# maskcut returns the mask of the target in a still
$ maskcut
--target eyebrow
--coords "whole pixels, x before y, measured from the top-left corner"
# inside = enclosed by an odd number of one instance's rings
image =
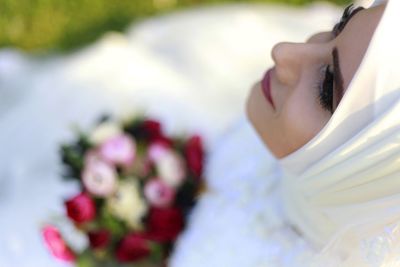
[[[347,24],[355,14],[356,14],[360,11],[365,10],[365,8],[361,6],[360,6],[355,9],[353,9],[354,4],[350,4],[350,5],[346,7],[338,23],[336,23],[332,30],[332,32],[334,35],[335,36],[339,35],[341,31],[343,31]]]
[[[335,46],[332,52],[333,61],[334,75],[335,89],[337,93],[338,97],[337,95],[336,107],[338,106],[343,96],[344,92],[343,77],[341,72],[339,56],[338,48],[336,47]],[[350,4],[344,11],[342,17],[338,23],[336,24],[332,30],[332,33],[336,36],[340,34],[344,29],[347,25],[347,24],[355,14],[356,14],[360,11],[365,10],[365,8],[361,7],[361,6],[357,8],[352,10],[353,4]]]
[[[338,97],[336,106],[339,104],[343,96],[344,92],[343,77],[341,73],[339,57],[339,53],[337,47],[334,47],[333,52],[332,50],[333,63],[334,79],[335,85],[335,89],[337,93]]]

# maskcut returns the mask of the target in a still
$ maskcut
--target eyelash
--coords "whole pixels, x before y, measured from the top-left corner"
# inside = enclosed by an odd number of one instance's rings
[[[330,69],[330,65],[324,65],[320,70],[320,75],[316,86],[318,94],[319,101],[321,106],[326,110],[333,114],[333,107],[334,73]],[[346,7],[340,20],[334,27],[332,31],[334,37],[338,36],[352,16],[356,14],[360,10],[364,9],[363,7],[359,7],[353,10],[353,4]]]
[[[333,113],[333,93],[334,75],[332,71],[330,69],[330,65],[325,65],[321,67],[320,72],[320,78],[317,84],[317,89],[319,102],[322,107],[326,110],[332,113]]]

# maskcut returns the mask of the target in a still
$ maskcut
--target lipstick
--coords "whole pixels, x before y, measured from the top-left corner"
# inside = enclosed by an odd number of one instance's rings
[[[271,76],[272,68],[270,68],[265,74],[261,82],[261,85],[263,93],[268,102],[271,104],[274,109],[275,109],[275,107],[271,94]]]

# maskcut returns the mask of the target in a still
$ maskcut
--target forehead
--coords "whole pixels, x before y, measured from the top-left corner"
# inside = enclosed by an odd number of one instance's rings
[[[346,90],[358,68],[367,50],[372,37],[378,23],[383,12],[384,8],[383,5],[363,10],[354,15],[343,30],[334,41],[334,45],[337,47],[338,51],[341,70],[343,78],[344,88]]]

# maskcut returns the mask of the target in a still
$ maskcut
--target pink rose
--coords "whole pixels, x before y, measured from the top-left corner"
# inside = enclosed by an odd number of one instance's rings
[[[146,198],[152,206],[159,207],[165,207],[171,205],[175,198],[175,190],[169,186],[159,179],[157,178],[153,178],[147,182],[144,188],[144,194]]]
[[[65,202],[68,217],[77,223],[84,223],[90,221],[94,219],[96,215],[96,210],[94,201],[91,199],[89,195],[83,192],[69,200]]]
[[[117,173],[113,166],[108,163],[98,159],[95,155],[91,154],[91,155],[87,157],[86,164],[82,173],[82,181],[84,185],[88,192],[94,195],[103,197],[108,196],[115,192],[116,188]]]
[[[107,140],[100,146],[99,151],[100,154],[103,159],[112,164],[120,165],[129,168],[133,163],[135,158],[136,152],[136,143],[132,138],[125,134],[121,134],[110,138]]]
[[[189,169],[198,177],[202,176],[203,168],[204,152],[202,140],[200,136],[196,135],[190,138],[187,142],[185,146],[185,155],[188,165]]]
[[[145,236],[139,233],[131,233],[124,237],[121,241],[117,248],[116,253],[116,257],[120,263],[134,262],[140,260],[150,255],[150,250],[149,241],[145,237]]]
[[[157,142],[153,142],[149,147],[148,152],[148,157],[150,161],[155,162],[159,161],[169,150],[170,148],[166,145],[162,143]]]
[[[157,173],[161,180],[171,187],[176,188],[182,184],[186,176],[184,162],[181,156],[164,144],[158,142],[153,144],[149,146],[148,154],[149,160],[155,164],[157,171]]]
[[[42,230],[42,235],[46,244],[46,245],[52,254],[54,256],[59,259],[69,262],[74,262],[75,260],[75,256],[71,249],[67,246],[64,240],[63,240],[59,231],[56,227],[50,225],[46,225]]]

